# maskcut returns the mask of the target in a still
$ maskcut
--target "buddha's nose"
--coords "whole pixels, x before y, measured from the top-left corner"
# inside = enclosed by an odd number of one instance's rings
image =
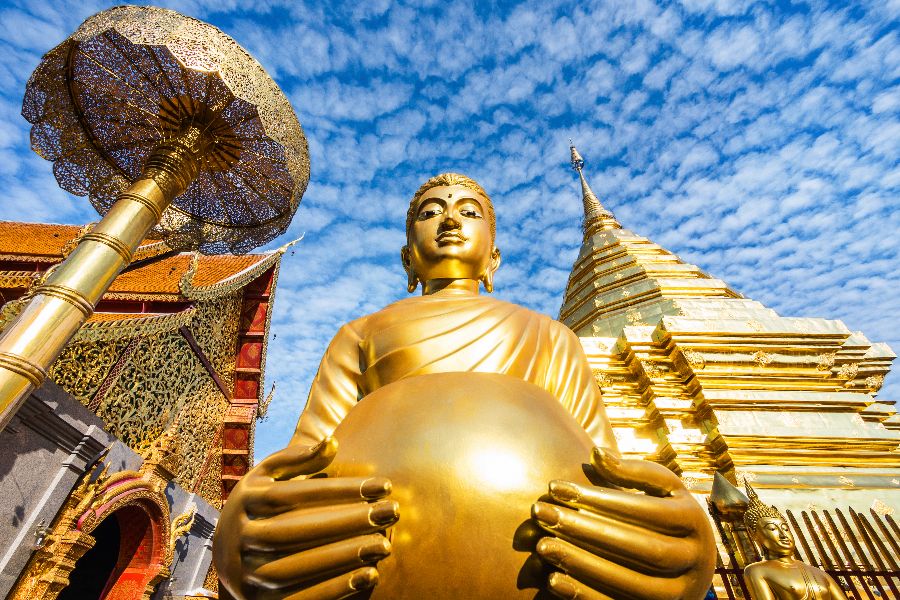
[[[440,225],[441,231],[446,230],[459,229],[461,226],[459,222],[451,216],[447,215]]]

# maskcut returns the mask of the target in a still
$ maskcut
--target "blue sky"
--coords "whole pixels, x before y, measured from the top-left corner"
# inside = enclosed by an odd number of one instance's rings
[[[900,51],[897,0],[854,3],[729,1],[721,0],[497,3],[429,2],[196,1],[160,3],[218,26],[249,50],[279,83],[295,107],[311,144],[312,181],[289,231],[269,248],[306,234],[284,261],[276,302],[266,378],[279,386],[268,417],[258,428],[257,458],[283,446],[288,440],[325,346],[341,324],[405,296],[405,277],[399,262],[405,210],[411,194],[428,175],[450,170],[465,173],[480,181],[495,201],[503,265],[496,275],[497,296],[556,316],[566,280],[581,240],[579,187],[567,163],[570,136],[587,160],[586,172],[596,192],[626,227],[646,236],[784,315],[841,319],[851,328],[900,349],[900,164]],[[113,2],[3,2],[0,19],[0,184],[6,196],[0,218],[80,224],[96,218],[88,202],[58,190],[49,165],[28,150],[28,125],[19,114],[25,82],[43,54],[69,34],[85,18]],[[880,397],[900,397],[900,376],[889,376]]]

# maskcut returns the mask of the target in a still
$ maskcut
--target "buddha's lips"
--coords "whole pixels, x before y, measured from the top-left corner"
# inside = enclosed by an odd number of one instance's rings
[[[468,240],[468,239],[460,233],[455,231],[451,231],[445,232],[439,234],[436,239],[439,242],[464,242]]]

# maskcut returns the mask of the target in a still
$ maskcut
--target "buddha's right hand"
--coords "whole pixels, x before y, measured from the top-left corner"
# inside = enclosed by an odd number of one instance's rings
[[[390,554],[390,543],[382,532],[399,518],[397,502],[385,499],[391,492],[391,483],[385,478],[296,478],[317,473],[329,465],[337,450],[337,442],[331,437],[312,447],[291,446],[268,457],[251,470],[235,487],[224,506],[214,537],[213,554],[221,584],[237,599],[329,600],[343,598],[374,586],[379,576],[373,564]]]

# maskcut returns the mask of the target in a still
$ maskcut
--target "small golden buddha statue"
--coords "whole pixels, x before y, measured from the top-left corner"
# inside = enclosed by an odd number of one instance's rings
[[[578,338],[562,324],[528,309],[479,294],[480,286],[490,293],[501,256],[495,245],[495,218],[490,198],[476,182],[459,174],[442,174],[427,181],[414,195],[407,214],[407,245],[400,251],[411,293],[421,284],[423,295],[404,299],[341,327],[325,353],[290,445],[260,462],[235,487],[222,512],[214,542],[214,558],[223,589],[238,598],[332,599],[361,593],[372,599],[457,599],[557,597],[587,599],[632,598],[650,600],[702,598],[711,582],[715,559],[714,539],[705,512],[674,473],[654,462],[621,459],[595,382]]]
[[[793,558],[795,543],[786,520],[776,508],[762,503],[750,484],[745,483],[750,503],[744,517],[747,531],[762,550],[766,560],[748,565],[743,572],[753,600],[846,600],[846,596],[835,580],[823,571]]]

